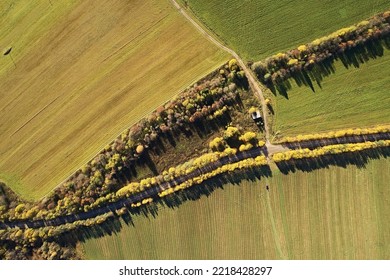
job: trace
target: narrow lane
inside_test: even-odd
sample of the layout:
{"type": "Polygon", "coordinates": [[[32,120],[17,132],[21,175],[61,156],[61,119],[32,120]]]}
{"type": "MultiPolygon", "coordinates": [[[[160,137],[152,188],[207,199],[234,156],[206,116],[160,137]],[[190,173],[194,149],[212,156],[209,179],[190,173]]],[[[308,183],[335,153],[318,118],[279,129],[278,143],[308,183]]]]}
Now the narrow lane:
{"type": "Polygon", "coordinates": [[[267,114],[267,107],[263,93],[257,80],[253,73],[247,66],[238,54],[233,50],[229,48],[221,43],[213,36],[209,33],[205,27],[203,27],[199,24],[178,4],[176,0],[171,0],[172,3],[185,18],[210,41],[220,48],[233,56],[237,61],[242,70],[244,71],[249,83],[251,88],[255,95],[257,95],[261,102],[264,122],[265,135],[266,139],[266,143],[268,144],[270,143],[269,138],[270,138],[267,114]]]}

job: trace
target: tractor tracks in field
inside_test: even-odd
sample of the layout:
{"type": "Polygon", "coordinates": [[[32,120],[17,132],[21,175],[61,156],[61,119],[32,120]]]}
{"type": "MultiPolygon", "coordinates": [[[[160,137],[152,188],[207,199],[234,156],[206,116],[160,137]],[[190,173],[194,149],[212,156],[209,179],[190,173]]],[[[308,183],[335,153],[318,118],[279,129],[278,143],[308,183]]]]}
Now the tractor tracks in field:
{"type": "Polygon", "coordinates": [[[13,136],[28,124],[32,121],[47,108],[55,102],[60,96],[60,95],[56,97],[50,102],[42,108],[36,113],[31,117],[23,124],[13,132],[10,136],[11,137],[13,136]]]}

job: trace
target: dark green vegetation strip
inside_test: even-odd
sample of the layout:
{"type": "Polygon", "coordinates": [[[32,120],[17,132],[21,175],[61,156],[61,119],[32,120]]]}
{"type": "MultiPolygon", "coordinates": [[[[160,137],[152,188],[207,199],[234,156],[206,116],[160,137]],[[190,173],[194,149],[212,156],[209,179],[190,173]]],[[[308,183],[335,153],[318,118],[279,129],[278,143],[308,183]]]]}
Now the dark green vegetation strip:
{"type": "Polygon", "coordinates": [[[389,223],[390,203],[384,198],[390,196],[390,189],[386,186],[390,179],[390,159],[371,160],[364,169],[351,166],[346,169],[337,167],[318,170],[308,173],[300,171],[289,175],[276,174],[268,181],[257,181],[253,183],[243,183],[239,186],[229,185],[217,190],[209,197],[204,197],[197,201],[185,203],[177,209],[162,208],[154,219],[138,218],[134,221],[135,227],[125,227],[118,234],[88,241],[84,246],[87,258],[96,259],[277,259],[283,258],[296,259],[388,259],[390,250],[388,241],[390,237],[390,227],[389,223]],[[265,188],[266,183],[271,187],[268,193],[265,188]]]}
{"type": "Polygon", "coordinates": [[[192,11],[225,42],[247,60],[258,60],[279,52],[287,50],[359,21],[383,10],[390,8],[390,3],[386,0],[372,1],[360,0],[356,1],[352,0],[340,1],[335,0],[325,1],[296,1],[284,0],[276,1],[272,0],[250,1],[223,0],[219,1],[197,0],[181,0],[182,3],[187,2],[192,11]]]}

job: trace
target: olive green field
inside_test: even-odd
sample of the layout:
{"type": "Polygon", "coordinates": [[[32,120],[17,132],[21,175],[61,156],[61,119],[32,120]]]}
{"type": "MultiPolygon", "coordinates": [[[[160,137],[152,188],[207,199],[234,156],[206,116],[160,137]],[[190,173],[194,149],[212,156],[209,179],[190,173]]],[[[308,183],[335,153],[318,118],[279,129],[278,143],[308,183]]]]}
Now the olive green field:
{"type": "Polygon", "coordinates": [[[307,134],[342,129],[374,126],[380,124],[390,124],[390,51],[385,50],[384,55],[378,58],[370,60],[356,68],[352,66],[347,70],[339,60],[334,64],[336,73],[322,79],[321,88],[313,81],[314,93],[309,87],[305,86],[298,87],[295,82],[291,79],[292,89],[288,91],[288,99],[278,93],[274,99],[275,121],[273,131],[278,137],[283,136],[294,136],[298,134],[307,134]]]}
{"type": "Polygon", "coordinates": [[[310,0],[302,1],[281,0],[277,1],[269,0],[254,1],[248,0],[243,1],[229,0],[214,1],[202,0],[180,0],[184,7],[187,2],[187,8],[224,42],[246,60],[257,61],[277,53],[291,49],[333,32],[341,28],[354,24],[375,14],[390,8],[390,3],[385,0],[370,1],[362,0],[355,1],[351,0],[339,1],[335,0],[323,1],[310,0]]]}
{"type": "Polygon", "coordinates": [[[389,183],[390,179],[390,159],[370,160],[365,169],[352,166],[345,168],[335,166],[307,173],[299,171],[295,173],[284,175],[274,170],[273,177],[254,182],[244,182],[239,185],[227,185],[215,191],[208,197],[203,197],[196,201],[186,202],[176,209],[161,208],[156,218],[135,217],[134,226],[124,225],[121,231],[115,235],[89,240],[83,245],[86,257],[90,259],[390,259],[390,223],[389,183]],[[267,183],[270,190],[265,189],[267,183]]]}
{"type": "Polygon", "coordinates": [[[168,0],[103,1],[99,0],[73,1],[0,1],[0,49],[12,48],[11,54],[0,58],[0,179],[26,200],[35,200],[41,198],[88,161],[124,130],[197,80],[206,75],[228,60],[230,56],[215,47],[208,41],[180,15],[168,0]]]}

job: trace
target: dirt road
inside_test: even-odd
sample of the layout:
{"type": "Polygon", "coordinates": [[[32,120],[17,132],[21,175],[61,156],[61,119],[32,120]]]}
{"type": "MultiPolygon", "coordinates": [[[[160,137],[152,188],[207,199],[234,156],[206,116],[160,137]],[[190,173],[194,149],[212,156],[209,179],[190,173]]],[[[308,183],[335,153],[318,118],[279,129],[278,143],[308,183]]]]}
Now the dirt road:
{"type": "Polygon", "coordinates": [[[267,108],[264,96],[262,91],[258,83],[256,78],[253,73],[246,65],[239,55],[233,50],[229,48],[221,43],[213,36],[209,33],[205,27],[203,27],[199,24],[178,4],[176,0],[170,0],[173,4],[184,17],[198,30],[209,40],[220,48],[232,55],[236,60],[248,79],[250,86],[254,93],[258,96],[260,100],[262,105],[265,133],[267,145],[269,144],[269,131],[267,115],[267,108]]]}

